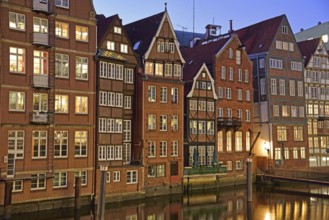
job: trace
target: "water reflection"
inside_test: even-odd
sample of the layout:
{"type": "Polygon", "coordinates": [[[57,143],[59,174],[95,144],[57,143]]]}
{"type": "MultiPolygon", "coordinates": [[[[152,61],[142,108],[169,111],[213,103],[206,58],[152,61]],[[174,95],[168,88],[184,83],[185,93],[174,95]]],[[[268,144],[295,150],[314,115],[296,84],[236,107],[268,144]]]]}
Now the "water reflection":
{"type": "MultiPolygon", "coordinates": [[[[188,195],[175,195],[164,197],[153,198],[137,202],[124,202],[120,204],[108,204],[105,214],[105,219],[118,220],[202,220],[213,220],[217,219],[230,220],[289,220],[296,219],[300,220],[319,219],[329,219],[329,199],[328,194],[311,196],[305,193],[305,186],[300,192],[295,187],[295,192],[284,188],[254,188],[253,201],[248,203],[246,199],[245,187],[237,187],[235,188],[225,188],[208,191],[193,192],[188,195]]],[[[59,217],[57,212],[57,217],[48,213],[46,218],[40,213],[34,218],[27,218],[24,215],[24,219],[35,219],[88,220],[94,220],[98,219],[89,210],[83,209],[79,215],[68,217],[59,217]]],[[[307,189],[314,192],[328,192],[328,189],[320,188],[307,189]]],[[[17,220],[19,216],[11,218],[17,220]]]]}

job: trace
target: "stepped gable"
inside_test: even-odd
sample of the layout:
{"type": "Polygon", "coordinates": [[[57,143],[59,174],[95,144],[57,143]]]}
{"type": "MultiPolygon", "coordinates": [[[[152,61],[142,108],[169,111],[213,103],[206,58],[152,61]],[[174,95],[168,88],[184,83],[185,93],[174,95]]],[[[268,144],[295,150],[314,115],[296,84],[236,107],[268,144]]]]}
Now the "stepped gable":
{"type": "Polygon", "coordinates": [[[97,44],[100,43],[106,33],[108,29],[108,28],[115,19],[119,19],[118,14],[108,17],[106,18],[102,13],[101,15],[97,14],[96,16],[97,24],[97,44]]]}
{"type": "Polygon", "coordinates": [[[303,57],[304,57],[304,65],[305,67],[308,63],[310,59],[315,52],[320,42],[321,38],[317,38],[313,39],[304,41],[298,42],[298,45],[303,57]]]}
{"type": "Polygon", "coordinates": [[[254,54],[269,51],[271,45],[279,27],[284,17],[286,17],[285,15],[281,15],[276,17],[268,19],[241,29],[234,31],[238,36],[240,40],[246,47],[246,52],[249,54],[254,54]]]}
{"type": "Polygon", "coordinates": [[[139,47],[134,51],[137,53],[141,55],[145,54],[149,48],[153,38],[155,36],[161,22],[165,13],[166,12],[162,12],[155,15],[142,19],[126,25],[124,27],[133,47],[137,42],[140,42],[139,47]]]}

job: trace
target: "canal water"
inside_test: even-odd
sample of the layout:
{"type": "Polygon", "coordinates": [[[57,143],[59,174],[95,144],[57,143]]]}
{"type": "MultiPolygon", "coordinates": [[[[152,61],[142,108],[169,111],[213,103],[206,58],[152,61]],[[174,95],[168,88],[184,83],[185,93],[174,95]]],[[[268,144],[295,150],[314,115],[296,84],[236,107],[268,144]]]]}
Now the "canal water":
{"type": "MultiPolygon", "coordinates": [[[[111,204],[106,205],[105,219],[118,220],[220,220],[294,220],[325,220],[329,219],[329,188],[306,185],[291,185],[289,186],[254,186],[253,195],[253,201],[248,203],[246,197],[246,191],[244,186],[216,189],[204,191],[195,191],[188,194],[180,195],[175,195],[151,198],[139,201],[133,201],[111,204]]],[[[73,210],[60,210],[12,216],[11,220],[46,220],[96,220],[96,217],[91,209],[87,207],[81,209],[81,212],[75,216],[73,210]]]]}

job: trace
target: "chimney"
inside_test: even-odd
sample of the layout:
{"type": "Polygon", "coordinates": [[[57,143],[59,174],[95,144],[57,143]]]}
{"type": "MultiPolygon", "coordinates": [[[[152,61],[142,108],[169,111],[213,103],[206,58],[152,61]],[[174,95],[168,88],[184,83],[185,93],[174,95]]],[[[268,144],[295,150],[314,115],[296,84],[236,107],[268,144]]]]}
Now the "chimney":
{"type": "Polygon", "coordinates": [[[301,27],[300,32],[304,31],[303,27],[302,29],[301,27]]]}
{"type": "Polygon", "coordinates": [[[216,25],[208,24],[206,27],[205,39],[209,39],[215,36],[217,36],[217,31],[221,29],[221,26],[220,25],[216,25]]]}
{"type": "Polygon", "coordinates": [[[318,25],[321,25],[321,21],[320,22],[319,20],[318,25]]]}
{"type": "Polygon", "coordinates": [[[228,20],[230,21],[230,26],[229,33],[232,33],[233,31],[233,21],[232,20],[228,20]]]}

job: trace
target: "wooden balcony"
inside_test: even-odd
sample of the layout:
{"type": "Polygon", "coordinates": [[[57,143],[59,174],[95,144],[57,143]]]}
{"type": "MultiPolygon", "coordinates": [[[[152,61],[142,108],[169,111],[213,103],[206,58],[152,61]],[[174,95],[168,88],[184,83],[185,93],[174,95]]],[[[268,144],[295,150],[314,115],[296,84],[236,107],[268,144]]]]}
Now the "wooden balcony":
{"type": "Polygon", "coordinates": [[[33,6],[32,10],[36,12],[40,12],[48,14],[52,14],[53,12],[53,7],[51,7],[50,0],[33,0],[33,6]]]}
{"type": "Polygon", "coordinates": [[[228,130],[231,129],[236,130],[240,128],[242,124],[242,123],[240,118],[224,118],[222,117],[217,119],[217,129],[220,130],[224,129],[228,130]]]}
{"type": "Polygon", "coordinates": [[[29,116],[30,119],[30,123],[43,125],[47,125],[52,123],[53,121],[53,114],[51,114],[48,112],[31,112],[29,116]]]}

